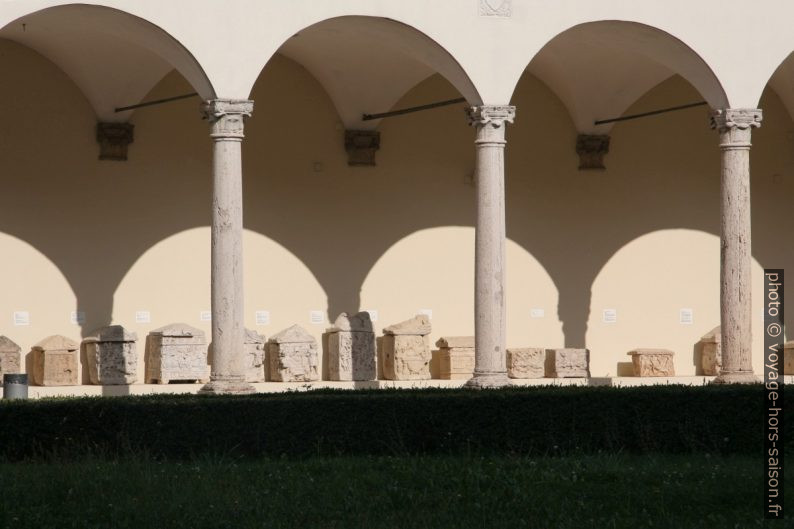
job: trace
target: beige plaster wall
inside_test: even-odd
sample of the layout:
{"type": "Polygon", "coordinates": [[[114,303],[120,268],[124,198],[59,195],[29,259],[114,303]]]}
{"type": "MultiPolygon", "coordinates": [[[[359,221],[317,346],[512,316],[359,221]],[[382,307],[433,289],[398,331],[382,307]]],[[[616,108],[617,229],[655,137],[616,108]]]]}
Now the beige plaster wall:
{"type": "MultiPolygon", "coordinates": [[[[508,346],[589,346],[593,375],[614,375],[633,347],[674,348],[678,374],[695,374],[696,339],[718,323],[718,281],[719,157],[716,134],[708,129],[707,111],[702,108],[620,124],[614,128],[606,172],[579,172],[573,146],[577,134],[563,105],[541,82],[526,74],[516,90],[517,120],[507,133],[508,346]],[[678,324],[679,308],[693,308],[694,325],[678,324]],[[601,322],[604,308],[618,309],[618,323],[601,322]],[[543,317],[532,317],[533,308],[545,310],[543,317]]],[[[320,85],[298,64],[278,56],[267,67],[254,89],[255,111],[247,126],[244,148],[246,325],[268,336],[296,322],[319,338],[326,324],[310,324],[308,311],[321,310],[332,320],[341,310],[377,309],[377,328],[410,317],[421,309],[433,309],[433,338],[472,333],[474,188],[470,182],[474,162],[473,131],[467,127],[460,105],[383,121],[377,168],[349,168],[346,163],[338,114],[320,85]],[[255,326],[254,312],[270,311],[270,325],[255,326]]],[[[7,115],[0,125],[0,330],[27,350],[39,339],[58,332],[76,339],[103,324],[120,323],[144,335],[152,328],[180,320],[210,331],[199,315],[209,309],[210,140],[194,99],[135,112],[135,140],[127,163],[97,161],[93,110],[73,83],[51,63],[25,47],[0,40],[0,64],[13,81],[0,84],[7,115]],[[13,326],[12,313],[29,310],[31,325],[13,326]],[[151,311],[150,324],[135,324],[135,311],[151,311]],[[69,323],[71,311],[86,312],[83,326],[69,323]]],[[[764,96],[765,123],[753,139],[753,200],[756,306],[760,298],[759,267],[791,267],[794,257],[784,238],[794,226],[785,208],[792,191],[794,126],[774,92],[764,96]]],[[[671,78],[644,96],[628,112],[648,110],[697,100],[701,97],[681,78],[671,78]]],[[[398,107],[457,97],[456,91],[436,75],[406,94],[398,107]]],[[[169,74],[149,96],[165,97],[193,90],[178,74],[169,74]]],[[[760,332],[756,332],[756,371],[761,369],[760,332]]]]}

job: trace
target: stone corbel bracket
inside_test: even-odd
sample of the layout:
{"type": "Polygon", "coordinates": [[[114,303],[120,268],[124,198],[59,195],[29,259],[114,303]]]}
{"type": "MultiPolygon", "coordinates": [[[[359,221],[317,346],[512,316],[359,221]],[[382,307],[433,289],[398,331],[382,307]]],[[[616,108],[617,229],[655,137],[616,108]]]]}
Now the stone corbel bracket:
{"type": "Polygon", "coordinates": [[[96,137],[100,147],[99,160],[127,161],[127,157],[128,145],[134,141],[134,125],[130,123],[108,123],[98,122],[96,130],[96,137]]]}
{"type": "Polygon", "coordinates": [[[610,139],[610,135],[596,135],[578,134],[576,142],[576,151],[580,158],[579,170],[605,170],[604,157],[609,151],[610,139]]]}
{"type": "Polygon", "coordinates": [[[344,143],[348,156],[348,166],[375,166],[375,155],[380,146],[380,132],[367,130],[346,130],[344,143]]]}

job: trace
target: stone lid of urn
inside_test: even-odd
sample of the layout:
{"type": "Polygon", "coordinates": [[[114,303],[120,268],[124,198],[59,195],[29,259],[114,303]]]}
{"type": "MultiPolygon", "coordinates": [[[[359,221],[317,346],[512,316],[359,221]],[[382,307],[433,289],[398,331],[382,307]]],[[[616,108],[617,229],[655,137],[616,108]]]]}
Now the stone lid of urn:
{"type": "Polygon", "coordinates": [[[383,333],[387,335],[418,335],[423,336],[431,334],[431,325],[427,315],[418,315],[413,318],[384,328],[383,333]]]}
{"type": "Polygon", "coordinates": [[[327,332],[331,333],[340,331],[361,332],[373,332],[371,318],[369,312],[363,311],[349,317],[346,312],[342,312],[337,318],[332,326],[327,329],[327,332]]]}
{"type": "Polygon", "coordinates": [[[453,337],[442,337],[434,344],[440,348],[475,348],[475,338],[472,336],[460,337],[462,336],[457,336],[453,337]]]}
{"type": "Polygon", "coordinates": [[[126,330],[122,325],[113,325],[100,328],[95,330],[87,337],[83,341],[84,343],[107,342],[133,342],[137,341],[137,333],[126,330]]]}
{"type": "Polygon", "coordinates": [[[718,325],[710,331],[701,337],[701,342],[714,343],[721,343],[721,326],[718,325]]]}
{"type": "Polygon", "coordinates": [[[32,347],[33,350],[48,351],[74,351],[78,349],[78,343],[66,337],[59,335],[52,335],[40,341],[32,347]]]}
{"type": "Polygon", "coordinates": [[[248,329],[244,329],[244,344],[264,344],[266,340],[264,336],[259,334],[255,331],[248,329]]]}
{"type": "Polygon", "coordinates": [[[150,331],[149,335],[169,337],[191,337],[204,338],[204,331],[183,323],[175,323],[150,331]]]}
{"type": "Polygon", "coordinates": [[[673,351],[667,349],[655,348],[639,348],[628,352],[627,354],[632,356],[637,355],[674,355],[673,351]]]}
{"type": "Polygon", "coordinates": [[[279,344],[284,343],[315,343],[315,338],[297,324],[283,330],[270,338],[267,343],[275,343],[279,344]]]}
{"type": "Polygon", "coordinates": [[[10,339],[5,336],[0,336],[0,353],[17,353],[21,352],[21,347],[10,339]]]}

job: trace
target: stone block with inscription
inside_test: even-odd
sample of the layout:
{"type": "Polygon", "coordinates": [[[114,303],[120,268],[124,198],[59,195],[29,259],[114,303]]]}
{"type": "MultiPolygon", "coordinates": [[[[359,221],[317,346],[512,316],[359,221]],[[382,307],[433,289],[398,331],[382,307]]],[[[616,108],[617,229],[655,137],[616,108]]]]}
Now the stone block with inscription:
{"type": "Polygon", "coordinates": [[[267,345],[267,351],[268,372],[271,381],[282,382],[300,382],[315,381],[319,379],[319,357],[316,339],[299,325],[294,325],[269,338],[267,345]]]}
{"type": "Polygon", "coordinates": [[[362,381],[373,380],[377,379],[376,342],[371,320],[368,312],[361,312],[350,317],[345,313],[341,313],[332,326],[327,330],[328,340],[328,375],[330,380],[339,381],[362,381]]]}
{"type": "Polygon", "coordinates": [[[589,350],[585,349],[571,348],[546,349],[545,372],[546,377],[553,378],[584,377],[589,377],[589,350]]]}
{"type": "Polygon", "coordinates": [[[245,329],[244,333],[244,350],[246,371],[245,372],[245,381],[250,383],[257,382],[265,382],[265,346],[266,342],[265,337],[253,330],[245,329]]]}
{"type": "Polygon", "coordinates": [[[674,358],[674,352],[666,349],[639,348],[626,353],[632,357],[634,376],[639,377],[670,377],[675,375],[673,356],[674,358]]]}
{"type": "Polygon", "coordinates": [[[175,323],[150,332],[146,341],[146,383],[152,383],[167,384],[171,381],[196,381],[204,383],[209,382],[210,370],[207,359],[208,349],[207,341],[203,331],[183,323],[175,323]]]}
{"type": "Polygon", "coordinates": [[[137,382],[138,368],[138,360],[136,344],[137,336],[135,332],[128,331],[119,325],[113,325],[95,330],[91,335],[83,340],[88,367],[89,377],[92,384],[113,385],[120,385],[133,384],[137,382]]]}
{"type": "Polygon", "coordinates": [[[6,374],[17,374],[21,372],[21,347],[5,336],[0,336],[0,385],[2,385],[3,375],[6,374]]]}
{"type": "Polygon", "coordinates": [[[438,375],[440,379],[450,380],[459,379],[469,380],[473,375],[475,363],[474,336],[470,337],[442,337],[435,343],[439,350],[433,351],[433,355],[437,357],[438,375]]]}
{"type": "Polygon", "coordinates": [[[717,326],[706,334],[701,337],[700,341],[702,345],[701,363],[703,374],[712,376],[719,375],[722,364],[721,343],[721,326],[717,326]]]}
{"type": "Polygon", "coordinates": [[[46,338],[32,347],[32,377],[34,385],[48,386],[78,385],[78,354],[79,346],[77,342],[60,335],[54,335],[46,338]]]}
{"type": "Polygon", "coordinates": [[[429,340],[431,329],[429,318],[425,315],[419,315],[411,319],[385,328],[382,342],[383,374],[385,379],[392,380],[422,380],[431,378],[430,368],[431,354],[429,340]]]}
{"type": "Polygon", "coordinates": [[[508,377],[516,379],[543,378],[545,373],[546,348],[509,348],[507,351],[507,369],[508,377]]]}

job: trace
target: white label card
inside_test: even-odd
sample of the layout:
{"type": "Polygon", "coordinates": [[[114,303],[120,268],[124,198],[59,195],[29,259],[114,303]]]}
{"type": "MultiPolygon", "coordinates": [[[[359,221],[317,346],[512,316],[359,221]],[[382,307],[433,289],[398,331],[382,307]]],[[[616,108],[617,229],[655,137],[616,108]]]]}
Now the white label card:
{"type": "Polygon", "coordinates": [[[617,313],[616,309],[603,309],[603,323],[617,323],[617,313]]]}
{"type": "Polygon", "coordinates": [[[77,325],[81,325],[85,323],[85,311],[72,311],[70,314],[70,323],[77,325]]]}
{"type": "Polygon", "coordinates": [[[30,313],[27,311],[15,311],[13,314],[13,321],[15,326],[26,326],[30,325],[30,313]]]}
{"type": "Polygon", "coordinates": [[[693,325],[693,310],[690,308],[682,308],[679,312],[679,323],[683,325],[693,325]]]}
{"type": "Polygon", "coordinates": [[[372,309],[367,309],[369,310],[365,310],[365,312],[369,313],[370,319],[373,323],[374,322],[378,321],[378,310],[372,309]]]}
{"type": "Polygon", "coordinates": [[[151,321],[151,315],[149,311],[141,310],[143,311],[136,311],[135,316],[135,322],[138,323],[150,323],[151,321]]]}
{"type": "Polygon", "coordinates": [[[544,318],[545,316],[545,309],[539,308],[532,308],[530,314],[531,318],[544,318]]]}
{"type": "Polygon", "coordinates": [[[199,317],[200,321],[207,322],[211,321],[212,319],[211,311],[201,311],[199,317]]]}
{"type": "Polygon", "coordinates": [[[430,321],[433,317],[433,310],[431,309],[418,309],[420,310],[416,313],[419,315],[426,315],[430,321]]]}
{"type": "Polygon", "coordinates": [[[270,325],[270,312],[266,310],[259,310],[255,312],[255,319],[256,325],[260,326],[265,325],[270,325]]]}
{"type": "Polygon", "coordinates": [[[320,310],[312,310],[309,315],[311,324],[321,324],[325,323],[325,312],[320,310]]]}

